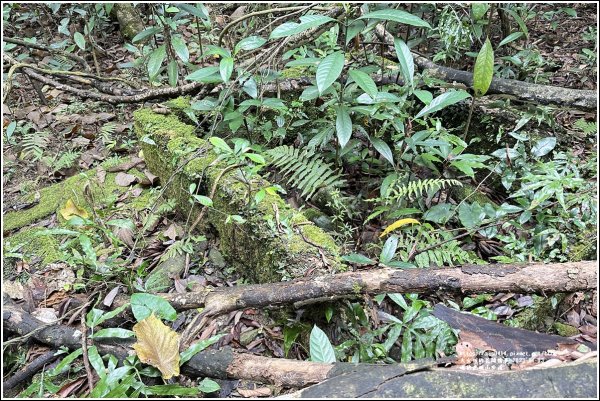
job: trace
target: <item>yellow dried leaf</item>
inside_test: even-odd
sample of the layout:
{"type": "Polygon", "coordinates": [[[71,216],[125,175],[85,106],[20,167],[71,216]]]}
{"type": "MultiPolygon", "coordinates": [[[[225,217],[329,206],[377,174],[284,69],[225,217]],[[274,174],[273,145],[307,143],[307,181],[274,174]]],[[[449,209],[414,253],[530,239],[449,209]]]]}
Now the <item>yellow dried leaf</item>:
{"type": "Polygon", "coordinates": [[[179,366],[180,362],[179,347],[180,336],[161,322],[153,313],[150,316],[138,323],[133,327],[137,340],[133,347],[140,360],[159,369],[164,379],[168,379],[179,374],[179,366]]]}
{"type": "Polygon", "coordinates": [[[69,199],[66,203],[64,208],[60,209],[60,213],[62,217],[66,220],[70,220],[74,216],[78,216],[82,218],[87,219],[89,216],[88,212],[84,209],[79,207],[74,203],[72,199],[69,199]]]}
{"type": "Polygon", "coordinates": [[[403,226],[407,224],[420,224],[420,222],[415,219],[411,218],[404,218],[406,219],[401,219],[396,221],[385,229],[380,236],[380,238],[383,237],[392,231],[403,226]]]}

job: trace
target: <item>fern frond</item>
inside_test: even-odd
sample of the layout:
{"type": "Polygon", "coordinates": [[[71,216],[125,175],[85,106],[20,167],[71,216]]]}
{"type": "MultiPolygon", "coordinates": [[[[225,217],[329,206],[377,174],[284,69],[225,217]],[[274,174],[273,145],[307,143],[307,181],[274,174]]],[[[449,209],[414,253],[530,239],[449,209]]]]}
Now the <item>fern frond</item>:
{"type": "Polygon", "coordinates": [[[269,150],[267,153],[270,158],[269,163],[278,169],[279,171],[286,179],[287,184],[296,188],[301,191],[301,196],[309,200],[320,188],[329,187],[339,187],[344,185],[345,181],[342,176],[341,171],[334,169],[332,163],[328,163],[324,162],[314,149],[307,149],[301,150],[287,145],[283,145],[269,150]]]}
{"type": "Polygon", "coordinates": [[[116,123],[106,123],[101,127],[99,131],[99,135],[102,140],[102,141],[105,145],[113,140],[113,135],[115,131],[116,127],[116,123]]]}
{"type": "Polygon", "coordinates": [[[43,155],[43,153],[46,148],[48,144],[48,138],[49,134],[46,132],[33,131],[29,131],[24,134],[21,142],[22,150],[22,158],[31,157],[35,161],[39,160],[43,155]]]}
{"type": "Polygon", "coordinates": [[[460,181],[452,179],[426,179],[422,180],[411,181],[407,184],[400,184],[392,185],[387,196],[394,198],[402,198],[407,197],[420,196],[424,193],[432,191],[436,192],[441,189],[452,186],[463,186],[460,181]]]}
{"type": "Polygon", "coordinates": [[[582,131],[585,135],[596,134],[597,132],[597,122],[593,121],[594,122],[589,122],[585,121],[582,117],[575,122],[574,127],[582,131]]]}

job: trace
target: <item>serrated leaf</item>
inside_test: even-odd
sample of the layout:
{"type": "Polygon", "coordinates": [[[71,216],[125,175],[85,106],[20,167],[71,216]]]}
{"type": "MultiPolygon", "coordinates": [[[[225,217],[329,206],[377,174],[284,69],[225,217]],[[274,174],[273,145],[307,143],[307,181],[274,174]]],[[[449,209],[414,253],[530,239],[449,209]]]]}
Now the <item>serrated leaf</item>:
{"type": "Polygon", "coordinates": [[[371,77],[367,74],[359,70],[352,69],[349,72],[350,77],[354,80],[360,88],[372,98],[376,96],[378,91],[375,83],[371,77]]]}
{"type": "Polygon", "coordinates": [[[150,54],[148,62],[148,72],[150,77],[153,78],[157,75],[166,56],[166,49],[165,45],[161,45],[150,54]]]}
{"type": "Polygon", "coordinates": [[[539,157],[543,156],[547,154],[555,148],[557,142],[556,137],[546,137],[536,142],[531,151],[534,156],[539,157]]]}
{"type": "Polygon", "coordinates": [[[416,115],[415,118],[418,118],[428,114],[436,112],[446,107],[459,102],[467,98],[471,97],[466,91],[462,90],[453,90],[442,94],[435,98],[416,115]]]}
{"type": "Polygon", "coordinates": [[[316,83],[320,94],[323,94],[325,90],[329,88],[337,79],[343,70],[344,64],[344,54],[341,52],[336,52],[329,55],[322,60],[317,68],[316,75],[316,83]]]}
{"type": "Polygon", "coordinates": [[[405,219],[400,219],[396,221],[390,225],[384,230],[380,236],[381,239],[383,237],[392,231],[397,229],[405,225],[410,224],[419,224],[421,223],[417,220],[412,218],[403,218],[405,219]]]}
{"type": "Polygon", "coordinates": [[[136,320],[140,321],[155,313],[160,317],[172,321],[177,318],[177,313],[173,307],[163,298],[155,295],[144,293],[135,293],[131,295],[131,304],[132,312],[136,320]]]}
{"type": "Polygon", "coordinates": [[[59,211],[62,217],[67,221],[76,216],[86,219],[90,216],[85,209],[79,207],[75,204],[71,198],[67,200],[67,201],[64,207],[59,211]]]}
{"type": "Polygon", "coordinates": [[[180,359],[179,350],[179,345],[180,337],[177,333],[166,326],[152,313],[150,316],[136,324],[133,328],[138,341],[133,346],[134,350],[141,361],[157,368],[161,371],[163,379],[167,380],[174,376],[179,376],[179,363],[180,359]]]}
{"type": "Polygon", "coordinates": [[[488,37],[486,40],[477,57],[474,69],[473,82],[473,86],[476,96],[482,96],[486,94],[492,81],[494,69],[494,51],[488,37]]]}
{"type": "Polygon", "coordinates": [[[310,357],[311,361],[315,362],[332,363],[336,362],[335,354],[334,349],[332,345],[324,332],[320,328],[315,325],[312,330],[310,336],[310,357]]]}
{"type": "Polygon", "coordinates": [[[393,21],[409,25],[421,27],[431,28],[430,24],[418,17],[402,10],[388,9],[378,10],[359,17],[359,19],[379,19],[393,21]]]}
{"type": "Polygon", "coordinates": [[[221,77],[226,84],[229,80],[232,74],[234,61],[232,57],[227,57],[225,58],[224,58],[220,61],[219,70],[221,77]]]}
{"type": "Polygon", "coordinates": [[[413,86],[414,68],[414,60],[409,48],[408,47],[405,42],[400,39],[396,38],[394,41],[394,45],[402,74],[405,80],[411,87],[413,86]]]}
{"type": "Polygon", "coordinates": [[[348,106],[343,105],[336,107],[336,131],[339,144],[342,149],[348,142],[352,134],[352,121],[350,116],[348,112],[348,106]]]}
{"type": "Polygon", "coordinates": [[[178,36],[173,36],[171,40],[171,45],[172,45],[175,52],[180,59],[186,64],[189,60],[189,51],[186,44],[182,37],[177,35],[178,36]]]}
{"type": "Polygon", "coordinates": [[[81,50],[85,50],[86,41],[84,36],[79,32],[75,32],[74,35],[74,40],[76,44],[81,50]]]}
{"type": "Polygon", "coordinates": [[[378,138],[370,137],[370,141],[378,152],[393,166],[394,166],[393,154],[389,146],[382,140],[378,138]]]}

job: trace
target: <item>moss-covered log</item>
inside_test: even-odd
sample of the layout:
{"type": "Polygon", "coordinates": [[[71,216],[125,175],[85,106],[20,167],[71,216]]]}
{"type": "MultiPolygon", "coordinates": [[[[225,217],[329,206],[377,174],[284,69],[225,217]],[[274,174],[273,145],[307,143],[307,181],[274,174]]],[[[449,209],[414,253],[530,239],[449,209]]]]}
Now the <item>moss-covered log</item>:
{"type": "Polygon", "coordinates": [[[193,222],[201,212],[198,206],[191,206],[189,188],[191,183],[197,183],[201,195],[210,196],[214,186],[213,207],[207,209],[206,221],[218,231],[222,253],[241,275],[255,282],[272,282],[287,278],[302,277],[310,271],[317,273],[334,272],[343,267],[339,260],[339,250],[333,238],[288,205],[277,195],[268,194],[257,206],[248,202],[259,190],[271,184],[259,176],[247,182],[240,170],[218,158],[210,143],[196,136],[194,127],[181,122],[175,114],[166,115],[156,113],[149,109],[141,109],[134,113],[135,130],[141,142],[145,160],[151,172],[160,177],[166,188],[167,195],[176,200],[180,210],[185,214],[191,213],[193,222]],[[225,222],[228,215],[241,215],[246,223],[225,222]],[[288,230],[278,229],[282,226],[288,226],[288,230]]]}
{"type": "Polygon", "coordinates": [[[120,31],[124,38],[131,40],[140,32],[144,30],[144,25],[140,15],[131,3],[115,3],[113,9],[113,13],[116,17],[119,23],[120,31]]]}

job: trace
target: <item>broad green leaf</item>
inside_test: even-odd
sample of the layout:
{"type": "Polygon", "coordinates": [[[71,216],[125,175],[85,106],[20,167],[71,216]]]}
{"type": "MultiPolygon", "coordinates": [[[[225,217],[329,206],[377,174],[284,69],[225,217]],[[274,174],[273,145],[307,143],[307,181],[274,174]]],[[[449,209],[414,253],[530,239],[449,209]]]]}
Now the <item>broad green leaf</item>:
{"type": "Polygon", "coordinates": [[[171,40],[171,44],[175,52],[180,59],[186,64],[189,60],[189,51],[182,37],[178,35],[174,36],[173,36],[171,40]]]}
{"type": "Polygon", "coordinates": [[[221,60],[220,63],[219,69],[221,77],[223,80],[226,84],[229,80],[232,74],[234,61],[232,57],[226,57],[221,60]]]}
{"type": "Polygon", "coordinates": [[[387,143],[380,139],[378,138],[372,137],[371,136],[370,141],[378,152],[393,166],[394,166],[393,154],[390,148],[387,143]]]}
{"type": "Polygon", "coordinates": [[[177,313],[173,307],[163,297],[145,293],[134,293],[131,297],[131,307],[134,316],[138,322],[143,320],[150,316],[153,313],[161,318],[172,321],[177,318],[177,313]]]}
{"type": "Polygon", "coordinates": [[[445,224],[451,216],[451,204],[446,203],[442,203],[432,207],[423,214],[423,219],[429,221],[440,224],[445,224]]]}
{"type": "Polygon", "coordinates": [[[70,368],[73,361],[83,354],[83,350],[80,348],[65,357],[51,370],[47,373],[51,378],[65,372],[70,368]]]}
{"type": "Polygon", "coordinates": [[[480,20],[485,16],[487,12],[490,7],[488,3],[483,3],[475,2],[471,4],[471,9],[474,21],[475,20],[476,21],[480,20]]]}
{"type": "Polygon", "coordinates": [[[136,226],[135,225],[131,219],[113,219],[111,220],[106,222],[105,224],[122,228],[130,229],[131,230],[135,230],[136,226]]]}
{"type": "Polygon", "coordinates": [[[476,202],[469,204],[466,202],[464,202],[459,205],[458,212],[459,219],[462,225],[467,228],[470,229],[480,226],[482,221],[485,217],[485,212],[483,208],[476,202]]]}
{"type": "Polygon", "coordinates": [[[412,333],[410,330],[406,330],[403,335],[403,338],[401,346],[401,362],[404,363],[409,363],[412,358],[412,333]]]}
{"type": "Polygon", "coordinates": [[[539,157],[543,156],[547,154],[555,148],[557,142],[556,137],[546,137],[536,142],[531,151],[534,156],[539,157]]]}
{"type": "Polygon", "coordinates": [[[459,102],[467,98],[471,97],[466,91],[462,90],[452,90],[440,95],[430,102],[430,104],[423,108],[414,118],[418,118],[428,114],[436,112],[446,107],[459,102]]]}
{"type": "Polygon", "coordinates": [[[209,139],[209,140],[214,147],[222,151],[227,153],[231,153],[233,151],[230,147],[223,139],[219,137],[214,136],[209,139]]]}
{"type": "Polygon", "coordinates": [[[322,60],[319,65],[316,72],[316,83],[320,94],[323,94],[325,90],[335,82],[343,70],[344,64],[344,54],[341,52],[336,52],[329,55],[322,60]]]}
{"type": "Polygon", "coordinates": [[[366,22],[358,19],[351,22],[347,29],[345,41],[346,45],[360,33],[366,26],[366,22]]]}
{"type": "Polygon", "coordinates": [[[277,27],[271,32],[270,39],[280,38],[289,36],[297,34],[309,29],[314,28],[329,22],[335,21],[334,19],[327,16],[319,15],[307,15],[300,17],[300,23],[292,22],[287,22],[277,27]]]}
{"type": "Polygon", "coordinates": [[[337,134],[338,142],[341,148],[344,148],[348,142],[352,134],[352,121],[350,116],[348,112],[348,107],[344,105],[336,106],[336,130],[337,134]]]}
{"type": "Polygon", "coordinates": [[[256,49],[264,45],[267,41],[266,39],[258,36],[251,36],[243,39],[236,44],[234,51],[234,53],[238,53],[241,50],[247,51],[256,49]]]}
{"type": "Polygon", "coordinates": [[[204,393],[212,393],[217,391],[220,390],[220,386],[218,383],[213,380],[208,378],[204,378],[199,384],[198,386],[198,390],[204,393]]]}
{"type": "Polygon", "coordinates": [[[376,96],[378,91],[375,83],[371,77],[367,74],[359,70],[352,69],[349,72],[350,77],[354,80],[360,88],[372,98],[376,96]]]}
{"type": "Polygon", "coordinates": [[[397,247],[398,243],[398,237],[395,235],[391,235],[386,241],[384,245],[380,254],[380,263],[386,264],[392,260],[396,252],[397,247]]]}
{"type": "Polygon", "coordinates": [[[204,206],[211,207],[213,206],[213,202],[209,197],[201,195],[193,195],[194,199],[195,199],[201,204],[204,206]]]}
{"type": "Polygon", "coordinates": [[[86,41],[84,36],[79,32],[75,32],[74,35],[74,40],[77,45],[81,50],[85,50],[86,41]]]}
{"type": "Polygon", "coordinates": [[[191,359],[193,356],[202,351],[222,338],[225,334],[220,334],[211,337],[207,339],[198,341],[192,345],[187,349],[180,354],[180,365],[182,365],[191,359]]]}
{"type": "Polygon", "coordinates": [[[133,43],[139,42],[150,36],[155,34],[161,31],[161,29],[157,27],[149,27],[151,28],[147,28],[136,35],[132,40],[133,43]]]}
{"type": "Polygon", "coordinates": [[[415,92],[412,93],[421,101],[426,105],[430,104],[433,99],[433,96],[431,92],[424,90],[419,90],[421,89],[413,91],[415,92]]]}
{"type": "Polygon", "coordinates": [[[218,81],[221,81],[221,77],[219,75],[219,66],[208,66],[210,67],[205,67],[197,70],[188,75],[185,79],[187,80],[200,82],[209,83],[215,82],[215,76],[218,77],[218,81]]]}
{"type": "Polygon", "coordinates": [[[500,47],[504,45],[514,41],[520,38],[524,35],[524,33],[519,31],[520,32],[514,32],[509,35],[501,41],[498,45],[498,47],[500,47]]]}
{"type": "Polygon", "coordinates": [[[133,331],[121,328],[106,328],[108,329],[103,329],[95,333],[92,337],[95,338],[129,338],[134,336],[135,334],[133,331]]]}
{"type": "Polygon", "coordinates": [[[310,336],[310,357],[311,361],[315,362],[332,363],[336,362],[335,354],[334,349],[332,345],[324,332],[320,328],[315,325],[312,330],[310,336]]]}
{"type": "Polygon", "coordinates": [[[488,38],[486,40],[477,57],[474,69],[473,82],[473,86],[476,96],[482,96],[486,94],[492,81],[494,69],[494,54],[491,43],[488,38]]]}
{"type": "Polygon", "coordinates": [[[177,86],[178,74],[178,64],[176,60],[171,60],[168,65],[167,68],[168,78],[169,84],[173,87],[177,86]]]}
{"type": "Polygon", "coordinates": [[[88,359],[91,365],[97,373],[101,379],[105,378],[107,374],[105,365],[100,355],[96,346],[90,346],[88,349],[88,359]]]}
{"type": "Polygon", "coordinates": [[[418,17],[407,12],[399,10],[391,9],[386,9],[382,10],[378,10],[359,17],[359,19],[379,19],[392,21],[414,26],[429,28],[431,28],[430,24],[418,17]]]}
{"type": "Polygon", "coordinates": [[[182,3],[178,3],[178,7],[184,11],[189,13],[192,15],[197,17],[201,19],[208,19],[208,15],[203,11],[203,7],[198,7],[191,5],[182,3]]]}
{"type": "Polygon", "coordinates": [[[396,38],[394,40],[394,45],[401,71],[406,83],[408,83],[411,87],[415,84],[413,82],[414,72],[414,60],[409,48],[408,47],[405,42],[400,39],[396,38]]]}
{"type": "Polygon", "coordinates": [[[198,394],[199,388],[190,387],[186,387],[176,384],[167,384],[163,385],[143,386],[141,389],[141,394],[147,395],[172,396],[194,396],[198,394]]]}
{"type": "Polygon", "coordinates": [[[165,45],[161,45],[150,54],[148,62],[148,72],[151,79],[153,79],[157,75],[166,56],[166,49],[165,45]]]}
{"type": "Polygon", "coordinates": [[[5,132],[7,140],[10,140],[14,132],[17,125],[16,121],[12,121],[7,127],[5,132]]]}
{"type": "Polygon", "coordinates": [[[352,263],[359,264],[375,264],[376,262],[369,258],[363,255],[359,254],[352,253],[347,255],[342,256],[342,260],[352,263]]]}
{"type": "Polygon", "coordinates": [[[408,310],[409,306],[407,305],[406,301],[402,295],[403,294],[397,293],[387,293],[388,297],[394,302],[398,305],[404,310],[408,310]]]}

